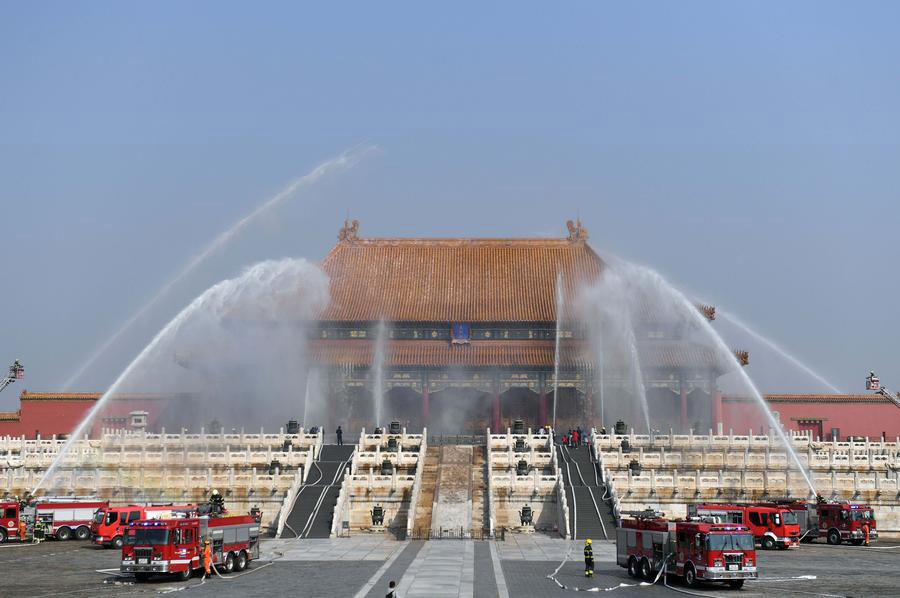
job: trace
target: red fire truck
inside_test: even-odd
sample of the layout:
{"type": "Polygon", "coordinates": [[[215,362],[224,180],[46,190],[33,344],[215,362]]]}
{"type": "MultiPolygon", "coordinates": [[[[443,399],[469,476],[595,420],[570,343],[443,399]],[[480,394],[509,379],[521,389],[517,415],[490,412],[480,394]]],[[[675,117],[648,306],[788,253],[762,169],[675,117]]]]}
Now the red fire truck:
{"type": "Polygon", "coordinates": [[[184,516],[197,510],[196,505],[170,506],[151,506],[129,505],[131,506],[108,507],[98,510],[90,527],[92,542],[105,547],[112,547],[118,549],[122,548],[125,529],[127,525],[139,520],[170,519],[177,516],[184,516]]]}
{"type": "Polygon", "coordinates": [[[245,569],[250,561],[259,557],[259,522],[251,515],[227,515],[219,517],[194,517],[157,520],[140,520],[126,526],[120,571],[133,574],[138,582],[146,581],[153,573],[174,574],[179,580],[187,580],[194,570],[203,567],[203,550],[205,540],[209,537],[214,565],[218,565],[224,574],[245,569]]]}
{"type": "Polygon", "coordinates": [[[23,507],[17,502],[0,502],[0,543],[19,538],[18,529],[20,519],[25,519],[28,531],[32,532],[35,521],[39,519],[45,526],[45,538],[55,538],[60,540],[77,539],[82,540],[90,538],[90,525],[97,509],[108,507],[108,502],[100,502],[93,499],[53,499],[47,500],[43,499],[31,505],[23,507]]]}
{"type": "Polygon", "coordinates": [[[865,540],[865,526],[869,527],[869,542],[875,541],[878,537],[877,525],[873,509],[867,504],[838,501],[828,501],[820,498],[815,504],[804,501],[784,500],[775,501],[771,504],[787,508],[796,514],[801,530],[801,536],[805,542],[820,537],[825,537],[828,543],[836,545],[846,541],[854,545],[861,545],[865,540]]]}
{"type": "Polygon", "coordinates": [[[796,514],[790,509],[780,506],[737,505],[704,504],[688,505],[688,516],[713,517],[723,523],[741,524],[748,527],[756,540],[763,549],[770,550],[776,547],[783,549],[799,546],[800,530],[796,514]]]}
{"type": "Polygon", "coordinates": [[[742,525],[716,523],[710,520],[669,521],[655,515],[624,519],[621,527],[617,528],[617,564],[628,569],[629,575],[653,581],[665,563],[666,573],[683,577],[686,584],[693,587],[701,581],[725,582],[733,589],[741,589],[745,580],[758,578],[757,565],[754,541],[749,529],[742,525]]]}

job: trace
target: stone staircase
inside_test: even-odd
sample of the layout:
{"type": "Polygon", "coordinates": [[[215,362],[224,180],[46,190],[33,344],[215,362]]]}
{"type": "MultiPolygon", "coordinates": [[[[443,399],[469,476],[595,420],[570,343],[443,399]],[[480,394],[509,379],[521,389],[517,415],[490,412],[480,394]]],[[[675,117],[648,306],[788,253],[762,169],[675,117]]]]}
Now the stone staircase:
{"type": "Polygon", "coordinates": [[[603,501],[604,489],[600,481],[599,474],[588,447],[583,446],[576,449],[571,449],[557,444],[559,466],[565,481],[568,501],[570,534],[573,539],[591,538],[596,539],[613,539],[615,530],[615,523],[607,503],[603,501]]]}
{"type": "Polygon", "coordinates": [[[417,505],[415,509],[415,521],[412,529],[420,533],[431,529],[432,523],[432,514],[437,483],[440,457],[440,446],[427,446],[417,505]]]}

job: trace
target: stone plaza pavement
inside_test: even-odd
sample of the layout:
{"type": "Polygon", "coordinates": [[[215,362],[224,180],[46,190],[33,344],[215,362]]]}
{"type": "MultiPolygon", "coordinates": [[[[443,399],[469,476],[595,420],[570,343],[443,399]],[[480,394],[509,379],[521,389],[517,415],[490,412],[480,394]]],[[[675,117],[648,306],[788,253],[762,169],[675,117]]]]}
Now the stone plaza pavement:
{"type": "MultiPolygon", "coordinates": [[[[359,536],[343,539],[272,540],[264,543],[261,559],[275,563],[281,569],[291,564],[347,562],[347,572],[355,578],[355,563],[367,564],[373,560],[382,563],[356,591],[352,598],[371,598],[385,595],[390,580],[397,582],[398,595],[411,598],[473,598],[483,596],[499,596],[542,595],[556,590],[556,585],[545,577],[561,563],[569,552],[569,561],[581,562],[581,542],[574,542],[539,534],[529,535],[508,535],[506,541],[496,542],[446,540],[425,542],[419,541],[402,542],[380,537],[359,536]],[[510,592],[504,571],[513,562],[532,562],[531,573],[545,576],[539,587],[530,588],[527,592],[510,592]]],[[[611,543],[599,541],[594,544],[596,561],[614,562],[616,548],[611,543]]]]}

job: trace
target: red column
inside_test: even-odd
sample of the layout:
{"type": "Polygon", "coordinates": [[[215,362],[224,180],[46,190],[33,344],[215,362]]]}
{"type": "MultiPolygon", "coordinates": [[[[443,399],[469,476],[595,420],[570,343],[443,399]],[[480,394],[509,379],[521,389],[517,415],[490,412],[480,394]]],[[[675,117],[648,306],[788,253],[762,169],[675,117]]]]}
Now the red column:
{"type": "Polygon", "coordinates": [[[685,382],[683,378],[679,378],[680,402],[680,416],[681,432],[684,433],[688,430],[687,405],[687,390],[685,382]]]}
{"type": "Polygon", "coordinates": [[[501,433],[501,404],[499,389],[495,391],[492,409],[492,428],[495,433],[501,433]]]}
{"type": "Polygon", "coordinates": [[[422,402],[422,428],[427,427],[427,424],[429,416],[429,392],[427,384],[423,385],[422,402]]]}
{"type": "Polygon", "coordinates": [[[718,424],[722,423],[722,397],[721,392],[717,387],[713,386],[712,401],[712,423],[715,433],[718,427],[718,424]]]}
{"type": "Polygon", "coordinates": [[[546,426],[548,422],[548,400],[546,391],[542,389],[539,395],[539,413],[538,421],[540,427],[546,426]]]}

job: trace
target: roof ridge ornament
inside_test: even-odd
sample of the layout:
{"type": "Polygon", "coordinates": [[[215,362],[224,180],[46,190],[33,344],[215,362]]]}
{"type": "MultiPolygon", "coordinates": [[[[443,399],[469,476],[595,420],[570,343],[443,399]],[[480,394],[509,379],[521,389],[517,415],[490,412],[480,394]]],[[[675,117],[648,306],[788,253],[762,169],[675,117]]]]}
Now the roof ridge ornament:
{"type": "Polygon", "coordinates": [[[359,226],[359,221],[355,219],[351,221],[345,218],[344,225],[340,230],[338,234],[338,240],[341,242],[349,242],[356,241],[358,238],[357,234],[359,226]]]}
{"type": "Polygon", "coordinates": [[[588,238],[588,232],[579,219],[574,220],[576,221],[568,220],[566,223],[569,233],[567,240],[572,243],[584,243],[588,238]]]}

